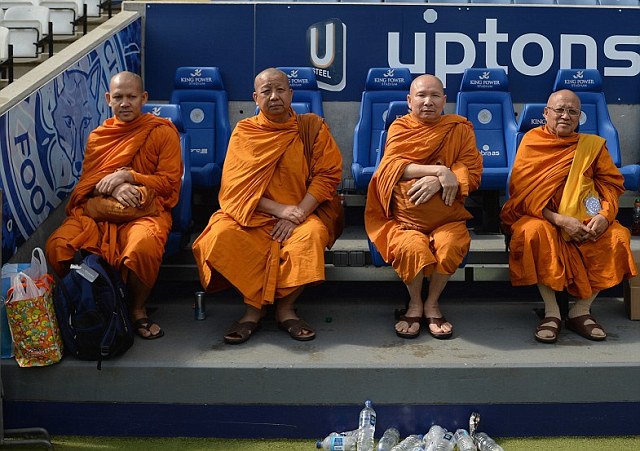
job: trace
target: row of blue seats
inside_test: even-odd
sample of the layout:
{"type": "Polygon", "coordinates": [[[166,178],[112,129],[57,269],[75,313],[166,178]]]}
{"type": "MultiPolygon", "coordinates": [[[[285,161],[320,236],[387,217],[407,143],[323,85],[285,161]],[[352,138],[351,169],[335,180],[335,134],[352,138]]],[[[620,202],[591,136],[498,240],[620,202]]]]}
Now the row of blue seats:
{"type": "MultiPolygon", "coordinates": [[[[180,131],[185,163],[185,175],[180,204],[174,210],[174,236],[170,237],[170,248],[179,248],[180,240],[186,237],[191,217],[191,188],[211,188],[219,185],[227,145],[231,130],[228,117],[228,99],[218,67],[179,67],[176,72],[170,104],[147,104],[145,110],[171,119],[180,131]]],[[[474,124],[478,149],[483,155],[484,167],[481,188],[484,192],[504,190],[520,137],[528,130],[545,122],[542,113],[545,104],[525,104],[517,124],[509,91],[506,73],[501,69],[472,68],[465,71],[457,98],[456,113],[465,116],[474,124]]],[[[357,191],[364,192],[384,150],[385,131],[396,117],[407,113],[406,96],[413,78],[407,68],[371,68],[368,73],[361,101],[359,119],[354,132],[352,173],[357,191]]],[[[627,189],[637,190],[640,183],[640,165],[621,166],[621,157],[617,132],[610,119],[602,88],[602,80],[597,70],[564,69],[558,72],[553,90],[565,88],[576,90],[583,104],[580,125],[581,131],[600,135],[606,138],[613,160],[623,173],[627,189]],[[581,79],[583,83],[575,84],[575,79],[581,79]]],[[[313,112],[323,116],[322,99],[313,70],[307,67],[280,67],[288,76],[294,92],[293,107],[298,113],[313,112]]],[[[489,205],[486,210],[495,212],[497,206],[489,205]]],[[[493,195],[494,204],[499,196],[493,195]]]]}
{"type": "MultiPolygon", "coordinates": [[[[497,68],[470,68],[465,70],[457,96],[456,113],[467,118],[473,123],[479,152],[483,155],[484,168],[480,190],[505,190],[507,179],[520,139],[525,132],[544,123],[543,110],[546,103],[526,104],[517,120],[515,114],[505,70],[497,68]]],[[[412,80],[409,70],[405,68],[375,68],[370,70],[362,97],[360,119],[355,129],[352,171],[357,191],[365,191],[383,151],[382,133],[396,117],[407,113],[406,96],[412,80]],[[400,102],[394,107],[393,101],[400,102]],[[399,109],[397,114],[393,108],[399,109]]],[[[617,131],[610,118],[602,86],[602,79],[597,69],[559,69],[552,90],[567,89],[575,91],[583,104],[579,128],[580,132],[596,134],[605,138],[613,160],[624,176],[626,189],[637,191],[640,184],[640,166],[635,164],[622,166],[621,153],[617,131]]]]}

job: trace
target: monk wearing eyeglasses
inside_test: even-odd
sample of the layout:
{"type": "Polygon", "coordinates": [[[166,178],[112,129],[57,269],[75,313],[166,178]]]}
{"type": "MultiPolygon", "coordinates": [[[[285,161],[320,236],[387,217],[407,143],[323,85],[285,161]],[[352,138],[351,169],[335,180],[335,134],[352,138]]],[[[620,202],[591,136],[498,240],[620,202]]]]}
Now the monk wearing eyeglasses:
{"type": "Polygon", "coordinates": [[[536,328],[534,338],[541,343],[556,343],[561,329],[561,316],[555,292],[566,291],[575,300],[565,320],[565,326],[582,337],[596,341],[606,340],[607,333],[591,314],[591,305],[599,292],[637,274],[630,247],[630,232],[616,221],[620,194],[624,193],[623,177],[612,161],[604,139],[595,135],[577,133],[581,104],[577,95],[568,89],[552,93],[544,110],[546,124],[527,132],[520,144],[513,167],[509,187],[510,197],[501,210],[501,219],[510,238],[509,262],[511,281],[514,286],[537,285],[545,306],[545,315],[536,328]]]}

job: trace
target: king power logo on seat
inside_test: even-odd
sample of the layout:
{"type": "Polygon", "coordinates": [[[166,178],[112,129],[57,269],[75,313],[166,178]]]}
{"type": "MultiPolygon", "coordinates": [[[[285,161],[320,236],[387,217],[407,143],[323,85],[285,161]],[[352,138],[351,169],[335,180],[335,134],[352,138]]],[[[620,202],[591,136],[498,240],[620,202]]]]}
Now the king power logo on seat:
{"type": "Polygon", "coordinates": [[[315,73],[319,88],[330,91],[342,91],[346,85],[346,45],[347,27],[343,22],[336,18],[332,18],[313,24],[307,29],[306,38],[309,55],[309,61],[315,73]]]}

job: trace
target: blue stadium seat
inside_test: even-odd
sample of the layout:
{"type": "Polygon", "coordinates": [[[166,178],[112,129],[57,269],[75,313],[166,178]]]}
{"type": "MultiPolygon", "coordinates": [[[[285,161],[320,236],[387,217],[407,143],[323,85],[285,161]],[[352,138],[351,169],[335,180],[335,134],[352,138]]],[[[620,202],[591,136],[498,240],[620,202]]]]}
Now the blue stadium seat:
{"type": "Polygon", "coordinates": [[[473,124],[478,151],[483,155],[483,170],[479,193],[482,198],[482,224],[480,230],[484,233],[495,233],[499,231],[500,193],[506,189],[508,176],[515,157],[516,145],[516,121],[506,73],[502,68],[470,68],[465,70],[457,97],[456,113],[467,118],[473,124]]]}
{"type": "Polygon", "coordinates": [[[185,132],[179,105],[171,104],[162,104],[148,103],[143,106],[142,112],[149,113],[171,120],[179,131],[182,156],[184,168],[180,193],[178,203],[172,210],[173,225],[165,247],[164,258],[169,257],[179,252],[189,240],[192,217],[192,186],[189,155],[190,146],[189,143],[189,137],[185,132]]]}
{"type": "Polygon", "coordinates": [[[171,103],[180,105],[185,131],[190,137],[190,157],[193,187],[209,189],[219,186],[223,164],[231,131],[228,114],[228,100],[219,69],[215,67],[179,67],[176,71],[173,91],[171,95],[171,103]]]}
{"type": "Polygon", "coordinates": [[[517,128],[516,151],[519,146],[524,134],[530,130],[545,124],[546,121],[543,114],[546,103],[527,103],[529,104],[524,104],[517,123],[517,128]]]}
{"type": "Polygon", "coordinates": [[[499,190],[504,189],[509,169],[512,165],[515,156],[516,132],[516,120],[506,74],[504,70],[499,68],[471,68],[465,70],[457,97],[456,113],[467,118],[473,123],[478,149],[483,156],[483,171],[480,190],[499,190]]]}
{"type": "MultiPolygon", "coordinates": [[[[378,167],[381,159],[384,154],[387,133],[390,126],[396,118],[401,117],[409,113],[406,99],[402,101],[393,101],[388,104],[388,108],[383,115],[384,117],[384,129],[380,136],[376,161],[374,172],[378,167]]],[[[375,267],[388,266],[373,243],[367,238],[372,262],[375,267]]]]}
{"type": "Polygon", "coordinates": [[[375,167],[380,139],[380,135],[384,129],[384,114],[387,110],[390,102],[396,100],[406,100],[412,79],[411,74],[408,68],[371,68],[368,72],[362,96],[358,121],[354,130],[353,154],[352,173],[356,191],[366,192],[367,188],[375,167]]]}
{"type": "Polygon", "coordinates": [[[602,77],[597,69],[559,69],[554,84],[553,91],[568,89],[574,91],[580,99],[582,112],[579,121],[579,128],[581,133],[596,134],[606,139],[606,144],[614,163],[620,170],[625,180],[624,184],[627,190],[638,191],[640,183],[640,164],[622,165],[621,152],[617,130],[611,120],[602,86],[602,77]]]}
{"type": "Polygon", "coordinates": [[[293,90],[293,96],[292,107],[297,114],[312,112],[324,118],[322,94],[318,87],[315,74],[311,67],[277,67],[281,70],[286,73],[289,80],[290,85],[293,90]]]}

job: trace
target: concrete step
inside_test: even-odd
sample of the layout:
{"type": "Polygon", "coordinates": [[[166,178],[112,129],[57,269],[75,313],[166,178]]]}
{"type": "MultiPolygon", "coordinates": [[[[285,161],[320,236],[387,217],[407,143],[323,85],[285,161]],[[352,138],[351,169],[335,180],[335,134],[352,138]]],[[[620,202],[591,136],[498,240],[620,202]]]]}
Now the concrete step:
{"type": "Polygon", "coordinates": [[[377,411],[379,431],[394,424],[404,434],[426,431],[433,422],[452,429],[466,426],[471,411],[481,412],[482,429],[495,436],[602,435],[640,435],[640,422],[632,420],[640,415],[640,362],[636,353],[640,338],[640,322],[627,321],[620,297],[600,297],[592,310],[610,336],[605,342],[590,342],[564,329],[556,345],[540,345],[532,336],[538,320],[535,309],[542,307],[534,289],[514,289],[507,283],[483,282],[450,284],[442,297],[442,309],[455,328],[452,340],[435,340],[426,333],[413,340],[401,339],[394,334],[394,309],[404,306],[406,291],[400,282],[330,282],[305,290],[297,305],[299,314],[316,327],[318,336],[311,342],[296,342],[276,327],[271,310],[261,328],[249,342],[236,346],[223,344],[222,333],[243,312],[241,297],[233,291],[205,296],[207,319],[194,321],[193,294],[199,285],[187,282],[171,283],[162,280],[152,296],[151,315],[166,330],[165,338],[152,341],[138,339],[126,354],[103,363],[101,372],[94,362],[79,361],[69,357],[50,367],[23,369],[10,360],[2,361],[5,425],[12,428],[40,425],[55,435],[198,436],[227,437],[321,437],[334,430],[354,430],[363,401],[371,398],[377,411]]]}

